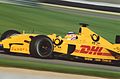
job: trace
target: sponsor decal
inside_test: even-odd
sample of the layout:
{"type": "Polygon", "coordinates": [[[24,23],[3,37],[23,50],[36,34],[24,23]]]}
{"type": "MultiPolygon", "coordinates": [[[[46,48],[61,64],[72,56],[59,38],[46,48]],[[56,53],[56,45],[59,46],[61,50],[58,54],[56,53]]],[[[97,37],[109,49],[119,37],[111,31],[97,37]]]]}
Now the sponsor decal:
{"type": "Polygon", "coordinates": [[[61,47],[62,42],[63,44],[63,40],[62,40],[57,37],[58,38],[54,39],[53,40],[54,47],[62,48],[61,47]]]}
{"type": "Polygon", "coordinates": [[[92,44],[101,44],[99,42],[100,38],[101,37],[96,34],[91,34],[93,35],[90,35],[92,40],[93,40],[92,44]]]}
{"type": "Polygon", "coordinates": [[[104,47],[99,47],[86,45],[81,45],[80,48],[80,50],[76,49],[75,52],[80,53],[93,55],[97,55],[108,56],[112,56],[111,53],[102,52],[103,48],[104,47]]]}
{"type": "Polygon", "coordinates": [[[57,46],[61,45],[63,42],[63,40],[61,40],[58,38],[54,39],[53,38],[53,43],[57,46]]]}
{"type": "Polygon", "coordinates": [[[20,48],[12,47],[11,50],[16,51],[28,51],[28,49],[26,48],[20,48]]]}
{"type": "Polygon", "coordinates": [[[100,36],[96,35],[97,34],[92,34],[91,37],[94,42],[98,42],[100,40],[100,36]]]}

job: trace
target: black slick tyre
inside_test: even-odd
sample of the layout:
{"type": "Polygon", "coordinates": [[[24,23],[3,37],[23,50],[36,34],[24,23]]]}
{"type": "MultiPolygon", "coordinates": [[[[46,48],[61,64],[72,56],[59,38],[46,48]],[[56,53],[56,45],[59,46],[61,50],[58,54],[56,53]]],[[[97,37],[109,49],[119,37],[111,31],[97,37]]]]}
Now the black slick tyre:
{"type": "Polygon", "coordinates": [[[20,34],[21,34],[21,33],[15,30],[9,30],[5,32],[1,35],[1,36],[0,40],[4,40],[4,39],[9,37],[13,35],[20,34]]]}
{"type": "MultiPolygon", "coordinates": [[[[21,34],[21,33],[15,30],[9,30],[7,31],[2,34],[0,39],[1,41],[9,37],[17,34],[21,34]]],[[[6,54],[10,54],[10,49],[2,49],[4,50],[6,54]]]]}
{"type": "Polygon", "coordinates": [[[30,54],[35,57],[40,58],[50,58],[52,56],[53,52],[53,44],[52,40],[48,37],[44,35],[39,35],[35,37],[31,40],[30,47],[30,54]]]}

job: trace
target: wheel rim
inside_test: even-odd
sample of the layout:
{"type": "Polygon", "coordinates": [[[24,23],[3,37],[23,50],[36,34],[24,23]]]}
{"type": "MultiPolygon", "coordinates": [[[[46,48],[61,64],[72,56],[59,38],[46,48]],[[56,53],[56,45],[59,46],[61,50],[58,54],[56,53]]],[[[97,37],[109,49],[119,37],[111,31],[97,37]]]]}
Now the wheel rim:
{"type": "Polygon", "coordinates": [[[52,46],[51,42],[47,39],[43,39],[37,42],[37,53],[42,57],[46,57],[50,55],[52,51],[52,46]]]}

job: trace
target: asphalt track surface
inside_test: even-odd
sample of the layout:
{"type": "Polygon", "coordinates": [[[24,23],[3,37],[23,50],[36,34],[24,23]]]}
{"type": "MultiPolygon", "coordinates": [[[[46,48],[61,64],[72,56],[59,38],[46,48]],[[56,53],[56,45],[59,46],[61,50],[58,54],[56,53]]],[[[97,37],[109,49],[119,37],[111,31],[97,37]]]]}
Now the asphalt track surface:
{"type": "Polygon", "coordinates": [[[74,67],[72,66],[77,67],[79,67],[92,68],[106,70],[111,71],[120,72],[120,68],[116,66],[105,65],[99,64],[93,64],[89,63],[77,62],[64,60],[56,59],[43,59],[35,58],[27,56],[28,57],[24,56],[21,56],[17,55],[19,56],[14,55],[10,55],[4,54],[1,53],[0,55],[0,59],[17,60],[15,61],[20,60],[31,62],[42,63],[54,64],[61,65],[70,66],[74,67]]]}
{"type": "Polygon", "coordinates": [[[102,2],[88,0],[62,0],[65,1],[78,3],[90,4],[93,5],[102,6],[115,7],[116,7],[120,8],[119,4],[113,3],[104,2],[100,1],[102,2]]]}
{"type": "Polygon", "coordinates": [[[45,0],[45,1],[43,1],[43,3],[49,3],[49,4],[57,4],[57,5],[63,5],[64,6],[78,7],[78,8],[87,8],[87,9],[102,10],[102,11],[118,12],[119,13],[120,12],[120,8],[119,8],[120,7],[119,5],[113,5],[113,4],[110,4],[110,3],[108,4],[107,3],[105,4],[105,3],[101,3],[101,4],[100,3],[95,3],[95,2],[94,3],[93,2],[87,2],[87,1],[86,2],[85,1],[81,1],[81,2],[76,2],[72,0],[69,3],[68,1],[63,1],[63,0],[54,0],[53,2],[52,0],[45,0]],[[72,1],[72,2],[71,2],[72,1]]]}
{"type": "Polygon", "coordinates": [[[120,4],[120,0],[86,0],[84,1],[89,1],[100,2],[111,3],[116,4],[120,4]]]}
{"type": "MultiPolygon", "coordinates": [[[[51,60],[47,59],[40,59],[29,57],[14,56],[10,55],[0,54],[0,58],[3,58],[13,60],[21,60],[33,62],[39,62],[37,63],[41,62],[55,64],[60,64],[68,66],[84,67],[93,68],[101,69],[113,71],[120,72],[120,68],[115,66],[102,65],[98,64],[83,63],[79,62],[74,62],[62,60],[52,59],[51,60]]],[[[96,17],[101,18],[111,19],[120,21],[120,16],[116,15],[104,14],[92,12],[84,11],[69,9],[61,8],[57,7],[47,6],[41,5],[41,7],[43,7],[52,11],[58,11],[67,13],[72,14],[80,15],[87,16],[92,16],[96,17]]]]}

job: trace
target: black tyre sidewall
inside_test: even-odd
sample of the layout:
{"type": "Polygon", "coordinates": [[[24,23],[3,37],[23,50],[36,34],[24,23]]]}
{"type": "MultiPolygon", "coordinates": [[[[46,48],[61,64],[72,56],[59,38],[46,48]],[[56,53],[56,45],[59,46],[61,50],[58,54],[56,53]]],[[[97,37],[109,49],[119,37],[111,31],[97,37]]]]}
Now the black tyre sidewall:
{"type": "Polygon", "coordinates": [[[48,37],[44,35],[39,35],[35,37],[34,37],[31,42],[30,45],[30,54],[35,57],[40,58],[50,58],[52,56],[53,50],[53,45],[52,40],[48,37]],[[44,41],[47,41],[50,45],[50,50],[47,55],[44,56],[43,57],[42,52],[38,52],[39,48],[39,44],[44,41]]]}
{"type": "Polygon", "coordinates": [[[5,32],[1,35],[1,36],[0,40],[4,40],[4,39],[9,37],[15,34],[21,34],[21,33],[15,30],[9,30],[5,32]]]}
{"type": "MultiPolygon", "coordinates": [[[[21,33],[15,30],[9,30],[7,31],[2,34],[0,39],[1,41],[13,35],[17,34],[21,34],[21,33]]],[[[10,49],[4,49],[4,50],[6,54],[10,54],[10,49]]]]}

